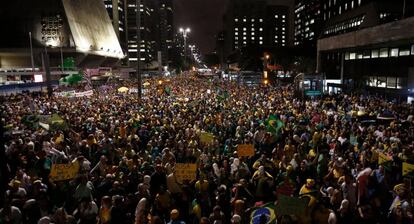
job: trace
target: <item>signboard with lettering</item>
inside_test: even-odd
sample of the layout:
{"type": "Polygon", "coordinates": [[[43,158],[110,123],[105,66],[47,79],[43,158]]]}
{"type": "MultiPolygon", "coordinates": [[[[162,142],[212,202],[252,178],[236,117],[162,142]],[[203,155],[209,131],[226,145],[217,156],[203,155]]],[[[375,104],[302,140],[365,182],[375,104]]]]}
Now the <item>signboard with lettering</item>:
{"type": "Polygon", "coordinates": [[[50,174],[49,176],[51,181],[61,181],[74,179],[78,173],[79,169],[79,163],[77,162],[73,163],[65,164],[53,164],[51,170],[50,174]]]}
{"type": "Polygon", "coordinates": [[[306,96],[318,96],[322,95],[320,90],[306,90],[305,93],[306,96]]]}
{"type": "Polygon", "coordinates": [[[175,167],[175,171],[174,175],[176,178],[177,182],[181,184],[184,183],[186,182],[184,181],[192,181],[196,179],[196,174],[197,166],[196,164],[184,163],[176,163],[175,167]]]}

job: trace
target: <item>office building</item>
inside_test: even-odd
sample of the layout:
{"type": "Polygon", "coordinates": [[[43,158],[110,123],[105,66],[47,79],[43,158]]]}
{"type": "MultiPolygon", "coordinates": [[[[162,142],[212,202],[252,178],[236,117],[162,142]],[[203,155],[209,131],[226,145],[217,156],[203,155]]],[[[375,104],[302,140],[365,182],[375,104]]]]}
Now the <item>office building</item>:
{"type": "Polygon", "coordinates": [[[323,20],[322,16],[323,12],[321,0],[298,0],[295,2],[294,17],[294,46],[303,47],[310,47],[314,49],[316,48],[316,41],[320,34],[323,24],[323,20]]]}
{"type": "Polygon", "coordinates": [[[411,29],[414,25],[414,2],[407,1],[405,5],[401,2],[388,1],[348,0],[350,1],[329,0],[324,2],[324,13],[323,17],[326,22],[321,37],[318,41],[317,48],[317,71],[325,75],[328,80],[339,80],[339,83],[328,85],[328,91],[349,91],[363,88],[369,91],[386,94],[393,96],[407,97],[411,94],[408,90],[414,89],[414,29],[411,29]]]}
{"type": "Polygon", "coordinates": [[[173,0],[159,0],[158,6],[159,12],[159,30],[158,28],[159,34],[159,43],[158,50],[161,51],[162,57],[162,64],[167,65],[171,62],[171,58],[173,47],[175,28],[173,22],[173,0]]]}
{"type": "Polygon", "coordinates": [[[245,47],[270,48],[275,47],[286,47],[292,45],[293,35],[293,6],[292,1],[272,0],[274,1],[258,0],[254,1],[248,0],[233,0],[229,2],[224,18],[224,55],[228,56],[231,52],[239,50],[245,47]]]}

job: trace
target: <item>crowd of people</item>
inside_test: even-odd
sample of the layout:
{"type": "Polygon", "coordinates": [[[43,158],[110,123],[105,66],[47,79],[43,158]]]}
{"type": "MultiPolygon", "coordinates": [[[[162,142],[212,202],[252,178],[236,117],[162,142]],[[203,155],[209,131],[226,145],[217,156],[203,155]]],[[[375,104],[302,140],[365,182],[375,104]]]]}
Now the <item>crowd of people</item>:
{"type": "Polygon", "coordinates": [[[142,100],[134,93],[118,93],[118,88],[122,86],[133,88],[134,83],[120,82],[100,90],[96,89],[93,96],[79,98],[30,93],[2,97],[1,110],[5,157],[1,176],[5,189],[0,211],[0,223],[68,224],[72,223],[129,224],[248,224],[297,223],[413,223],[411,178],[402,172],[402,163],[414,164],[414,125],[413,116],[414,108],[411,104],[390,102],[380,97],[342,94],[322,96],[314,99],[295,98],[292,86],[248,86],[228,81],[181,75],[167,79],[149,79],[142,100]],[[281,195],[294,198],[308,198],[304,214],[281,214],[275,209],[276,220],[267,214],[253,220],[255,208],[272,204],[277,207],[281,195]],[[55,164],[75,164],[79,164],[74,178],[56,181],[49,174],[55,164]],[[195,179],[176,181],[175,168],[176,163],[197,164],[195,179]],[[27,122],[27,116],[51,115],[56,113],[65,123],[58,126],[48,126],[27,122]],[[247,157],[238,155],[239,144],[253,144],[255,154],[247,157]],[[281,126],[275,131],[269,128],[269,117],[276,117],[281,126]],[[201,141],[201,133],[208,133],[215,137],[209,142],[201,141]]]}

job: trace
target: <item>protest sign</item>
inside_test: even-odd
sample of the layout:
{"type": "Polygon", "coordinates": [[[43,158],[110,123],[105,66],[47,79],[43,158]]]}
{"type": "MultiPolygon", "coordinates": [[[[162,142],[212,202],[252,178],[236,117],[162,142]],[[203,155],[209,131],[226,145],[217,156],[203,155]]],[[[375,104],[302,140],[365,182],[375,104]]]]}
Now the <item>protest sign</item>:
{"type": "Polygon", "coordinates": [[[174,175],[176,178],[177,182],[181,184],[185,182],[185,180],[192,181],[196,179],[196,174],[197,166],[196,164],[184,163],[176,163],[175,167],[175,171],[174,175]]]}
{"type": "Polygon", "coordinates": [[[206,132],[201,132],[200,137],[200,142],[204,144],[209,144],[213,143],[215,136],[213,134],[206,132]]]}
{"type": "Polygon", "coordinates": [[[402,167],[402,175],[405,176],[409,175],[413,177],[414,177],[414,164],[410,164],[405,162],[403,162],[402,167]]]}
{"type": "Polygon", "coordinates": [[[243,157],[250,157],[255,155],[255,150],[253,145],[251,144],[239,144],[237,148],[237,152],[238,156],[243,157]]]}
{"type": "Polygon", "coordinates": [[[77,162],[73,163],[67,164],[53,164],[51,170],[49,177],[50,177],[50,180],[55,181],[60,181],[69,180],[75,178],[78,173],[79,169],[79,163],[77,162]]]}

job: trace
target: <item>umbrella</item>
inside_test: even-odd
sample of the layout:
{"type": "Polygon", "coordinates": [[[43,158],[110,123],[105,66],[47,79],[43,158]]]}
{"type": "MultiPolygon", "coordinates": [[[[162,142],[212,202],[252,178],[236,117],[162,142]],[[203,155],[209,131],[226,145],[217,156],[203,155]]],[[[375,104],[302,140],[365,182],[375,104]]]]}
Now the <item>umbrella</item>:
{"type": "Polygon", "coordinates": [[[143,82],[143,86],[149,86],[151,84],[149,82],[145,82],[144,84],[143,82]]]}
{"type": "Polygon", "coordinates": [[[126,87],[120,87],[119,89],[118,87],[118,92],[123,93],[128,92],[129,89],[126,87]]]}

